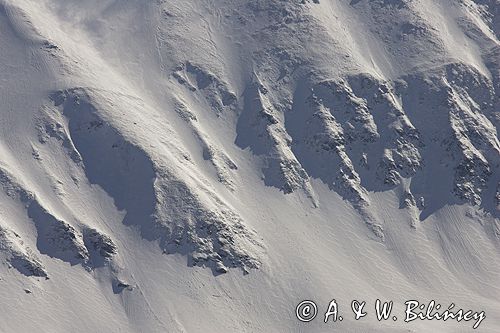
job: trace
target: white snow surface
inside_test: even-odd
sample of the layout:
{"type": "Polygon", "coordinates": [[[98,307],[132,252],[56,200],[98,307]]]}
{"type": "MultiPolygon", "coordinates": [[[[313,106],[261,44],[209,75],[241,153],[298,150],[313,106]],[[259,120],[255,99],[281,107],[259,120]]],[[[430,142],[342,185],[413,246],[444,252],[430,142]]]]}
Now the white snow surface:
{"type": "Polygon", "coordinates": [[[0,0],[0,332],[361,332],[472,332],[472,322],[428,321],[403,322],[404,301],[414,299],[486,312],[486,317],[477,332],[500,332],[500,105],[500,2],[493,0],[0,0]],[[310,324],[297,321],[294,307],[304,299],[314,299],[321,311],[310,324]],[[377,321],[372,311],[375,300],[393,300],[399,320],[377,321]],[[344,321],[324,324],[321,318],[332,298],[338,301],[344,321]],[[356,321],[350,309],[351,300],[366,300],[369,317],[356,321]]]}

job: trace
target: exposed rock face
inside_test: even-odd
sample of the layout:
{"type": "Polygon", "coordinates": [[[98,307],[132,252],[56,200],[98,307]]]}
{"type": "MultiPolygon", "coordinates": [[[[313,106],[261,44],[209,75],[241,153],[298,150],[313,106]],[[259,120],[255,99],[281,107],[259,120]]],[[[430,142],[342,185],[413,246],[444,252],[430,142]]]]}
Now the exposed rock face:
{"type": "Polygon", "coordinates": [[[13,267],[26,276],[47,277],[47,272],[45,268],[34,252],[26,245],[18,234],[10,230],[4,228],[0,228],[0,255],[13,267]]]}
{"type": "Polygon", "coordinates": [[[92,228],[88,228],[83,231],[83,240],[85,245],[89,252],[89,256],[93,266],[98,266],[103,265],[107,262],[111,260],[118,252],[118,248],[110,237],[92,228]]]}
{"type": "MultiPolygon", "coordinates": [[[[404,77],[392,82],[381,81],[366,75],[358,75],[335,81],[325,81],[305,87],[301,86],[290,109],[280,112],[270,104],[267,109],[275,110],[274,115],[268,114],[265,123],[247,122],[254,125],[253,142],[263,141],[258,147],[279,146],[279,140],[258,133],[269,127],[280,128],[279,133],[285,133],[289,140],[280,146],[292,148],[286,158],[297,162],[290,164],[283,157],[280,164],[284,169],[283,174],[296,175],[288,186],[280,185],[279,177],[269,180],[274,174],[266,174],[266,183],[280,187],[287,193],[307,184],[309,177],[319,178],[356,206],[362,203],[368,204],[367,191],[383,191],[396,187],[403,178],[434,179],[441,173],[446,175],[438,181],[445,196],[442,200],[451,203],[456,201],[479,205],[485,200],[489,202],[493,198],[483,198],[483,191],[498,168],[500,148],[495,124],[499,112],[493,108],[496,94],[491,81],[473,69],[459,64],[453,64],[429,73],[404,77]]],[[[432,197],[433,187],[413,182],[410,191],[417,191],[420,198],[432,197]]],[[[252,110],[266,110],[260,103],[252,110]]],[[[260,151],[270,158],[273,153],[260,151]]]]}
{"type": "MultiPolygon", "coordinates": [[[[72,142],[81,155],[86,174],[90,181],[102,187],[114,200],[118,208],[127,212],[122,223],[128,225],[137,225],[147,240],[158,240],[165,253],[179,253],[186,254],[190,265],[207,266],[220,273],[222,266],[240,268],[245,272],[252,268],[257,268],[261,265],[257,254],[261,243],[256,240],[253,232],[244,226],[242,218],[236,213],[214,193],[206,189],[207,198],[202,198],[191,189],[190,180],[184,179],[174,168],[154,159],[144,150],[99,117],[97,94],[93,100],[85,89],[74,89],[54,94],[53,99],[69,122],[68,129],[72,142]]],[[[104,235],[96,235],[95,231],[89,230],[83,236],[86,243],[104,258],[111,256],[116,250],[104,235]]],[[[226,157],[226,168],[235,169],[235,165],[226,157]]],[[[219,161],[214,155],[208,155],[212,162],[219,161]]],[[[184,158],[182,163],[189,163],[184,158]]]]}
{"type": "MultiPolygon", "coordinates": [[[[85,227],[85,232],[80,231],[80,225],[73,225],[57,217],[41,204],[34,193],[26,190],[24,185],[19,184],[8,171],[0,168],[0,185],[8,196],[15,200],[19,200],[25,207],[27,217],[33,221],[37,232],[36,243],[37,250],[42,254],[65,261],[72,265],[79,264],[89,270],[102,265],[104,259],[109,260],[117,253],[117,249],[110,237],[85,227]]],[[[22,273],[26,275],[47,276],[45,269],[35,254],[35,252],[25,245],[18,234],[8,229],[0,229],[0,249],[6,252],[7,260],[22,273]]]]}
{"type": "MultiPolygon", "coordinates": [[[[500,147],[497,130],[500,122],[498,93],[499,85],[498,10],[493,1],[457,1],[444,16],[442,6],[431,2],[388,0],[366,1],[239,1],[203,2],[184,7],[167,0],[145,5],[154,15],[154,29],[145,28],[155,51],[134,58],[131,54],[117,55],[113,45],[114,29],[87,31],[92,56],[81,58],[73,39],[48,33],[42,24],[25,20],[11,21],[12,30],[36,46],[42,60],[37,67],[52,66],[57,87],[43,92],[50,95],[28,121],[36,135],[30,142],[31,155],[47,175],[56,164],[70,180],[47,177],[57,198],[53,204],[43,199],[46,193],[4,172],[2,182],[6,193],[22,202],[37,231],[38,251],[70,263],[93,269],[110,263],[120,250],[106,230],[74,216],[67,205],[81,185],[112,200],[111,210],[127,226],[136,226],[145,239],[158,242],[164,253],[185,253],[189,264],[206,266],[219,273],[232,266],[245,270],[261,266],[264,247],[258,235],[245,223],[245,216],[230,204],[246,184],[239,165],[255,166],[262,183],[288,194],[304,192],[316,209],[319,202],[312,180],[319,180],[353,206],[379,238],[384,239],[384,223],[371,208],[372,193],[394,191],[399,197],[399,208],[409,210],[413,226],[445,205],[468,203],[498,217],[500,147]],[[441,19],[456,33],[453,41],[434,25],[441,19]],[[64,160],[64,166],[52,162],[52,153],[64,160]],[[152,65],[146,73],[139,69],[142,62],[152,65]],[[205,13],[201,25],[196,13],[205,13]],[[456,51],[456,45],[465,45],[463,52],[456,51]]],[[[7,5],[5,11],[28,17],[30,9],[7,5]]],[[[102,26],[96,21],[81,26],[102,26]]],[[[138,52],[145,45],[134,44],[138,52]]]]}
{"type": "MultiPolygon", "coordinates": [[[[0,331],[11,332],[235,332],[292,332],[304,329],[293,308],[302,298],[316,301],[320,312],[325,298],[334,295],[341,307],[356,298],[402,301],[416,290],[421,298],[456,301],[456,308],[484,310],[488,315],[480,331],[500,333],[500,323],[490,319],[500,312],[500,155],[500,29],[500,0],[0,0],[0,297],[0,331]]],[[[410,328],[403,320],[376,321],[372,319],[339,323],[344,331],[404,331],[410,328]]],[[[438,323],[423,320],[415,324],[419,331],[464,331],[472,322],[438,323]]],[[[327,330],[321,312],[306,328],[314,332],[327,330]]]]}

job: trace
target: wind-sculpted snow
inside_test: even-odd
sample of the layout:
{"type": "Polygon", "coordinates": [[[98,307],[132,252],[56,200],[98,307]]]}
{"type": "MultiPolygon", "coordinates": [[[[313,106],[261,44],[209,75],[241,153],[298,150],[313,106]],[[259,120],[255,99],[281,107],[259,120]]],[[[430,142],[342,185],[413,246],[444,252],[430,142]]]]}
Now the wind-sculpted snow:
{"type": "Polygon", "coordinates": [[[281,189],[286,193],[290,193],[297,189],[303,189],[310,193],[311,189],[305,172],[290,149],[291,140],[284,126],[278,117],[281,112],[274,107],[266,95],[268,91],[265,87],[258,83],[253,83],[244,91],[244,104],[242,112],[237,125],[237,130],[236,144],[242,148],[249,147],[254,154],[259,155],[264,155],[266,159],[266,167],[263,171],[266,185],[275,186],[281,189]]]}
{"type": "Polygon", "coordinates": [[[229,189],[234,190],[235,185],[234,174],[238,168],[234,161],[221,149],[214,144],[200,126],[197,118],[188,108],[185,104],[180,101],[175,104],[175,109],[178,114],[188,125],[199,142],[199,143],[203,150],[203,158],[211,162],[216,171],[219,181],[228,187],[229,189]]]}
{"type": "Polygon", "coordinates": [[[15,268],[21,273],[27,276],[47,277],[47,273],[45,268],[31,249],[25,245],[20,236],[15,232],[8,229],[0,228],[0,251],[3,258],[4,256],[11,266],[15,268]]]}
{"type": "Polygon", "coordinates": [[[498,332],[500,205],[500,41],[500,6],[496,0],[156,0],[152,1],[112,0],[0,0],[0,296],[6,299],[0,312],[17,320],[0,320],[0,331],[51,331],[196,332],[200,330],[219,332],[374,331],[461,331],[462,326],[424,321],[404,327],[403,321],[345,320],[326,327],[319,317],[308,325],[297,321],[293,310],[299,299],[335,299],[345,305],[353,299],[439,298],[487,309],[484,332],[498,332]]]}
{"type": "Polygon", "coordinates": [[[221,201],[215,194],[207,192],[208,198],[204,200],[193,192],[183,180],[175,177],[169,167],[160,160],[153,160],[144,150],[130,142],[121,134],[102,119],[88,94],[82,88],[55,93],[52,97],[56,106],[60,106],[62,112],[68,119],[68,126],[72,141],[81,156],[86,175],[90,182],[100,186],[113,198],[117,208],[126,212],[123,223],[127,225],[138,225],[142,236],[149,241],[158,240],[165,253],[180,253],[188,255],[188,265],[210,266],[215,273],[226,273],[228,267],[239,267],[245,272],[251,268],[259,268],[260,262],[255,251],[260,245],[254,238],[254,234],[245,227],[241,218],[221,201]]]}
{"type": "Polygon", "coordinates": [[[334,81],[323,81],[309,86],[299,85],[293,97],[293,106],[280,112],[268,100],[266,107],[260,95],[253,99],[261,104],[248,108],[256,113],[252,120],[244,111],[239,121],[248,129],[241,128],[236,142],[244,147],[242,138],[248,133],[247,141],[254,143],[253,152],[271,157],[278,156],[283,175],[295,175],[279,181],[280,175],[264,172],[266,184],[277,186],[288,193],[307,184],[309,177],[319,178],[356,207],[369,204],[368,191],[383,191],[392,189],[408,178],[413,178],[408,195],[416,195],[420,202],[432,202],[429,206],[420,205],[423,219],[442,205],[465,201],[475,205],[483,204],[491,214],[499,214],[492,204],[494,193],[482,194],[489,183],[494,184],[498,176],[497,166],[500,152],[496,128],[490,120],[496,121],[499,112],[492,107],[496,97],[491,81],[473,69],[457,64],[421,74],[405,76],[395,81],[380,81],[369,75],[357,75],[334,81]],[[281,155],[271,152],[274,147],[292,148],[290,153],[281,155]],[[285,138],[281,141],[270,135],[273,127],[285,138]],[[295,164],[285,163],[290,158],[295,164]]]}
{"type": "MultiPolygon", "coordinates": [[[[116,253],[116,247],[108,236],[101,234],[96,230],[92,230],[89,236],[89,230],[85,230],[85,235],[79,230],[67,222],[56,217],[44,207],[37,199],[34,193],[26,189],[15,180],[11,174],[4,169],[0,169],[0,184],[5,192],[11,199],[16,200],[25,206],[27,216],[32,220],[37,231],[37,238],[36,245],[39,253],[68,262],[72,265],[80,264],[89,270],[102,265],[116,253]],[[86,245],[91,246],[91,254],[86,245]],[[108,250],[103,246],[105,242],[108,250]],[[96,250],[105,249],[97,252],[96,250]]],[[[47,272],[32,250],[27,247],[22,250],[15,248],[23,245],[22,240],[13,241],[13,236],[20,238],[15,232],[5,229],[0,238],[0,247],[12,256],[10,260],[11,264],[22,273],[26,275],[47,276],[47,272]]]]}
{"type": "Polygon", "coordinates": [[[497,129],[492,123],[498,115],[498,111],[492,106],[497,97],[490,81],[475,71],[462,65],[451,65],[424,78],[407,78],[408,85],[404,89],[402,101],[407,107],[410,118],[415,119],[415,126],[421,133],[425,147],[422,154],[426,166],[424,171],[427,175],[417,174],[415,178],[415,192],[420,192],[427,201],[435,206],[424,211],[426,216],[445,204],[456,202],[456,199],[478,205],[482,204],[485,209],[498,217],[498,212],[492,204],[494,194],[490,191],[482,193],[485,188],[493,188],[498,179],[498,160],[500,152],[497,129]],[[432,177],[432,183],[426,181],[429,173],[445,177],[432,177]],[[422,193],[425,188],[430,193],[422,193]],[[419,179],[423,184],[418,185],[419,179]],[[431,100],[428,96],[435,96],[431,100]],[[424,113],[421,117],[415,117],[424,113]]]}

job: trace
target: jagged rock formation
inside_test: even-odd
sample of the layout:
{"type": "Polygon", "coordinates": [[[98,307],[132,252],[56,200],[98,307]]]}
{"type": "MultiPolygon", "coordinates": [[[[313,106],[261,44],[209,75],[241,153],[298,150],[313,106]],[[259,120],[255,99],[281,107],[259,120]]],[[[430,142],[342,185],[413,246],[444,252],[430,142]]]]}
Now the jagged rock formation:
{"type": "Polygon", "coordinates": [[[32,250],[26,246],[18,234],[8,229],[0,228],[0,254],[8,263],[8,264],[16,269],[21,273],[27,276],[44,277],[48,276],[45,268],[32,250]]]}
{"type": "MultiPolygon", "coordinates": [[[[132,142],[103,120],[86,90],[82,89],[74,89],[53,94],[55,105],[61,107],[61,111],[68,120],[68,129],[73,143],[82,158],[82,163],[89,181],[102,187],[114,200],[118,208],[126,211],[123,224],[139,226],[143,237],[150,240],[158,240],[165,253],[178,253],[187,254],[189,265],[209,266],[216,272],[225,272],[225,267],[239,267],[245,272],[251,268],[258,268],[260,263],[256,249],[260,246],[253,233],[244,226],[241,218],[213,193],[206,192],[210,196],[208,200],[195,195],[186,181],[176,176],[174,169],[149,156],[147,152],[132,142]]],[[[227,156],[227,165],[235,167],[227,156]]]]}
{"type": "MultiPolygon", "coordinates": [[[[101,265],[104,260],[109,260],[117,251],[116,247],[110,237],[100,233],[96,230],[86,230],[85,234],[67,222],[54,216],[36,197],[34,193],[26,190],[24,186],[19,184],[9,172],[0,167],[0,184],[4,191],[11,199],[19,201],[25,206],[27,217],[33,221],[37,232],[36,248],[42,254],[65,261],[72,265],[80,264],[89,270],[101,265]],[[91,253],[87,247],[91,245],[91,253]]],[[[23,242],[18,234],[8,229],[1,229],[0,246],[6,253],[12,265],[25,275],[47,276],[47,272],[33,251],[28,247],[23,246],[23,242]],[[30,273],[25,273],[27,269],[30,273]]]]}
{"type": "MultiPolygon", "coordinates": [[[[369,298],[394,299],[417,291],[424,297],[464,300],[498,314],[500,214],[500,98],[500,7],[495,0],[319,0],[288,1],[256,0],[156,0],[152,1],[0,0],[0,295],[9,295],[0,312],[17,318],[16,307],[33,314],[28,322],[0,321],[1,331],[75,331],[179,331],[297,331],[292,305],[299,299],[323,300],[327,290],[344,303],[360,293],[369,298]]],[[[402,327],[402,320],[385,323],[388,330],[436,331],[435,322],[402,327]]],[[[378,322],[345,320],[343,330],[373,331],[378,322]]],[[[485,332],[498,332],[498,325],[486,326],[485,332]]],[[[311,331],[325,330],[319,324],[311,323],[311,331]]],[[[450,325],[442,330],[464,330],[450,325]]]]}

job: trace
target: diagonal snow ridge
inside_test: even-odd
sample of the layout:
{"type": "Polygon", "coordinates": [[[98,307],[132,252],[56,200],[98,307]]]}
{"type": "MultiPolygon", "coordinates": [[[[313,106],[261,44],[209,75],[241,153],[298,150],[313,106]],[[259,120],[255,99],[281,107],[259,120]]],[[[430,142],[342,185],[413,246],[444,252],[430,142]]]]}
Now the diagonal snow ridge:
{"type": "Polygon", "coordinates": [[[355,298],[371,303],[377,299],[393,300],[398,313],[407,299],[430,299],[488,313],[480,331],[499,332],[500,268],[500,97],[500,6],[497,0],[157,0],[0,0],[0,295],[1,331],[109,332],[270,332],[323,331],[337,324],[342,331],[464,331],[471,322],[388,320],[382,323],[370,316],[358,321],[347,315],[342,322],[322,322],[320,312],[312,323],[299,323],[293,310],[300,300],[315,300],[320,311],[334,297],[343,309],[355,298]]]}
{"type": "MultiPolygon", "coordinates": [[[[3,168],[0,168],[0,184],[4,192],[12,199],[20,203],[25,207],[26,213],[35,226],[37,233],[36,246],[39,253],[67,262],[72,265],[80,264],[89,270],[102,265],[116,254],[116,247],[110,237],[102,234],[96,230],[92,230],[92,235],[88,236],[89,228],[75,220],[72,224],[57,217],[37,199],[37,195],[18,182],[11,173],[3,168]],[[86,245],[92,250],[103,248],[102,243],[107,243],[109,251],[95,252],[90,252],[86,245]]],[[[14,231],[2,227],[2,248],[12,255],[10,259],[16,261],[15,268],[25,275],[47,276],[47,272],[33,250],[28,247],[22,247],[23,243],[20,236],[14,231]]]]}
{"type": "Polygon", "coordinates": [[[124,224],[137,226],[145,239],[158,241],[164,253],[180,253],[188,256],[188,265],[208,266],[216,273],[225,273],[228,268],[241,268],[244,272],[260,266],[260,253],[261,245],[255,234],[245,226],[241,217],[209,188],[203,188],[201,184],[197,184],[197,188],[178,174],[176,168],[165,163],[160,156],[152,157],[143,149],[102,119],[99,110],[99,94],[85,88],[75,88],[52,94],[52,99],[61,112],[67,119],[70,139],[81,159],[86,176],[91,184],[96,184],[103,188],[114,201],[117,209],[125,211],[124,224]]]}
{"type": "MultiPolygon", "coordinates": [[[[262,172],[265,185],[277,187],[286,194],[303,190],[317,208],[319,202],[309,178],[320,179],[356,208],[379,237],[383,239],[383,223],[370,210],[370,192],[389,191],[411,178],[411,184],[400,199],[423,219],[447,204],[466,202],[484,207],[489,213],[497,214],[495,194],[483,192],[489,182],[499,178],[490,165],[495,165],[498,151],[495,76],[489,69],[493,64],[482,60],[476,48],[471,46],[459,57],[441,31],[430,26],[434,18],[443,16],[443,8],[437,5],[404,1],[352,1],[349,5],[339,2],[270,3],[266,1],[244,5],[253,15],[231,13],[223,17],[216,11],[217,26],[215,30],[211,15],[198,29],[209,31],[206,57],[188,56],[186,46],[171,50],[174,23],[182,25],[182,18],[193,19],[188,9],[174,6],[167,10],[167,2],[162,2],[154,37],[160,68],[178,84],[173,94],[175,114],[186,122],[202,149],[203,158],[211,163],[220,182],[233,192],[237,190],[238,174],[236,163],[212,140],[213,130],[205,130],[192,107],[201,105],[210,109],[219,120],[235,119],[236,146],[264,159],[262,172]],[[311,56],[305,55],[297,44],[282,43],[290,39],[290,28],[294,27],[315,38],[308,41],[311,45],[323,38],[337,45],[339,36],[333,24],[326,21],[328,12],[345,14],[340,20],[352,29],[344,36],[351,42],[337,49],[346,57],[338,65],[341,73],[319,65],[331,48],[312,48],[311,56]],[[232,88],[223,63],[228,48],[216,49],[223,39],[220,34],[230,31],[249,43],[252,71],[246,74],[244,67],[239,74],[245,81],[232,88]],[[399,54],[391,43],[400,40],[399,49],[415,47],[426,49],[428,62],[413,67],[395,68],[399,54]],[[441,193],[437,195],[427,180],[444,171],[441,161],[425,152],[442,150],[456,162],[451,166],[454,176],[438,181],[441,193]],[[368,34],[379,42],[375,45],[352,26],[351,18],[364,18],[377,25],[368,34]],[[437,105],[427,105],[423,99],[423,91],[430,100],[444,99],[437,114],[429,113],[436,123],[428,125],[416,107],[433,110],[437,105]],[[402,35],[387,39],[392,34],[385,13],[400,25],[402,35]],[[231,14],[249,26],[248,31],[241,31],[230,25],[231,14]],[[444,137],[434,138],[429,128],[447,128],[449,133],[444,137]],[[276,46],[272,43],[274,31],[282,38],[276,46]],[[369,46],[369,54],[359,52],[362,45],[369,46]],[[260,42],[264,47],[251,49],[260,42]],[[448,64],[438,65],[445,58],[448,64]]],[[[80,113],[66,111],[79,125],[64,129],[63,120],[48,108],[38,121],[40,141],[53,137],[60,141],[76,164],[83,163],[90,182],[102,186],[130,216],[124,219],[150,219],[162,211],[153,204],[160,196],[158,174],[165,173],[165,177],[180,178],[176,169],[186,163],[193,172],[190,176],[201,176],[189,162],[190,151],[178,144],[183,138],[171,124],[156,126],[178,142],[168,145],[166,156],[160,158],[145,148],[146,137],[133,144],[121,136],[126,132],[131,136],[138,133],[127,127],[125,112],[119,118],[110,111],[92,120],[82,120],[80,113]],[[97,174],[103,171],[92,163],[98,157],[85,146],[98,146],[83,135],[83,126],[105,132],[114,140],[113,147],[131,153],[143,183],[135,183],[145,194],[139,203],[115,195],[123,190],[97,174]],[[165,158],[176,159],[175,167],[165,168],[165,158]],[[83,162],[82,150],[92,157],[83,162]]],[[[22,39],[41,44],[44,54],[64,68],[75,63],[71,76],[83,75],[86,67],[92,69],[85,81],[97,76],[99,69],[110,76],[89,89],[70,88],[51,97],[57,103],[69,96],[75,109],[82,109],[79,99],[90,91],[100,91],[131,99],[135,106],[157,109],[159,99],[149,97],[143,89],[133,90],[135,81],[126,79],[118,65],[107,59],[99,49],[102,40],[92,40],[95,34],[82,15],[80,25],[71,27],[83,33],[78,38],[65,36],[63,20],[53,31],[36,17],[31,17],[27,6],[5,6],[13,28],[22,39]],[[88,59],[80,58],[75,49],[79,44],[88,46],[88,59]],[[55,43],[44,40],[43,35],[54,37],[55,43]],[[107,88],[113,81],[118,85],[111,89],[107,88]]],[[[458,17],[478,27],[471,36],[456,33],[457,39],[472,38],[489,50],[497,48],[494,17],[489,23],[481,12],[481,7],[453,7],[458,17]]],[[[162,247],[171,249],[171,237],[178,238],[175,242],[198,243],[189,237],[181,223],[174,223],[175,227],[166,227],[166,238],[151,236],[152,225],[140,230],[149,239],[159,239],[162,247]]],[[[212,252],[214,266],[224,266],[214,239],[202,252],[212,252]]],[[[258,267],[257,255],[249,254],[248,267],[258,267]]],[[[214,193],[208,205],[225,206],[214,193]]],[[[47,18],[55,16],[42,4],[39,9],[47,18]]],[[[190,189],[192,179],[173,183],[190,189]]],[[[238,258],[224,261],[231,266],[243,265],[238,258]]],[[[96,115],[96,107],[87,101],[83,104],[96,115]]],[[[450,29],[459,29],[460,25],[447,19],[450,29]]],[[[115,157],[127,164],[130,158],[122,154],[115,157]]],[[[112,104],[113,96],[104,96],[105,104],[112,104]]],[[[152,110],[151,115],[157,117],[161,110],[152,110]]],[[[142,122],[143,116],[137,114],[135,119],[142,122]]],[[[193,45],[194,41],[186,39],[186,45],[193,45]]],[[[200,252],[192,249],[178,252],[200,252]]]]}
{"type": "Polygon", "coordinates": [[[14,231],[6,227],[0,226],[0,254],[10,265],[16,269],[22,274],[28,276],[43,277],[47,278],[48,274],[45,268],[36,254],[30,247],[25,244],[21,236],[14,231]]]}

